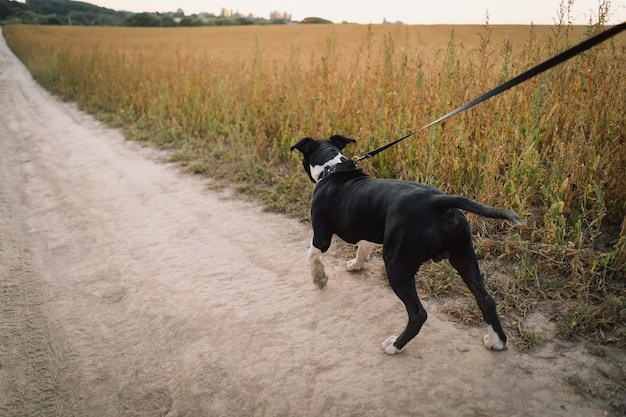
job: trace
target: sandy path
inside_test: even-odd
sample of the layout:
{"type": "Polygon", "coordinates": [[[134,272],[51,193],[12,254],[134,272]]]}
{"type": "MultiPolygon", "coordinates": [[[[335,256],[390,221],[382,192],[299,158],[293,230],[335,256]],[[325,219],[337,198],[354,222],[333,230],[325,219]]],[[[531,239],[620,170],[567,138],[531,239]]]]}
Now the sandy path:
{"type": "Polygon", "coordinates": [[[0,37],[0,416],[280,416],[350,415],[359,416],[416,415],[439,416],[602,416],[609,407],[605,402],[580,395],[568,381],[573,375],[594,378],[607,359],[596,359],[577,347],[547,343],[532,354],[517,352],[514,347],[503,353],[488,352],[481,344],[482,329],[457,325],[438,313],[436,303],[425,301],[431,315],[420,336],[400,355],[389,357],[382,352],[379,342],[405,325],[403,306],[377,276],[379,269],[352,275],[343,269],[344,260],[325,257],[331,278],[325,291],[316,291],[308,276],[305,258],[309,239],[309,228],[283,216],[264,213],[259,206],[208,189],[206,180],[181,174],[176,167],[160,162],[158,153],[126,141],[118,131],[108,129],[70,105],[57,101],[37,86],[0,37]]]}

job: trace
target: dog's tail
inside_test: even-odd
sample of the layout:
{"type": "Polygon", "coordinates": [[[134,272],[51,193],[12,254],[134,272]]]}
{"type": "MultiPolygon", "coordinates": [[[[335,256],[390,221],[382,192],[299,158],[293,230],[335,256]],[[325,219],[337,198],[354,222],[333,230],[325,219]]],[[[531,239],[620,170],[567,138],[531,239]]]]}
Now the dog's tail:
{"type": "Polygon", "coordinates": [[[520,219],[516,213],[511,210],[493,207],[485,205],[466,197],[455,195],[437,195],[433,197],[435,206],[444,211],[450,208],[456,208],[465,210],[485,217],[505,219],[517,224],[520,224],[520,219]]]}

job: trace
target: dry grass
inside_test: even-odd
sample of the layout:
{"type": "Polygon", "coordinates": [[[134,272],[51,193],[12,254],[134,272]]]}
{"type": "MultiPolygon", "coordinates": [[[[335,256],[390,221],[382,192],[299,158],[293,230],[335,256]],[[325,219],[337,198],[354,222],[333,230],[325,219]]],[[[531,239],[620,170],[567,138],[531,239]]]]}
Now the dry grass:
{"type": "MultiPolygon", "coordinates": [[[[269,208],[306,218],[311,189],[290,146],[303,136],[325,137],[338,132],[359,139],[356,148],[346,149],[349,154],[361,154],[425,124],[603,28],[601,22],[588,27],[554,26],[447,26],[319,25],[156,29],[14,26],[3,28],[8,43],[42,85],[113,125],[124,127],[131,137],[176,150],[173,157],[191,171],[227,179],[264,200],[269,208]]],[[[622,35],[572,60],[361,164],[372,175],[421,181],[495,205],[513,207],[527,222],[516,228],[470,216],[481,258],[508,268],[509,279],[495,279],[489,283],[506,310],[515,315],[546,302],[563,335],[584,334],[609,342],[626,344],[626,206],[626,86],[626,41],[622,35]]],[[[424,285],[435,293],[447,293],[434,278],[424,285]]]]}

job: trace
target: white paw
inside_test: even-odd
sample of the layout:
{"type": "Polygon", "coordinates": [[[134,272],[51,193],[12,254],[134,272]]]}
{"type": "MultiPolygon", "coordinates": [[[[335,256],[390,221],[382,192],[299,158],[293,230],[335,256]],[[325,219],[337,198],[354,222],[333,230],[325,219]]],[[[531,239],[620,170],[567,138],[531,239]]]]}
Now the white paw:
{"type": "Polygon", "coordinates": [[[382,342],[381,346],[384,351],[388,354],[391,355],[402,352],[403,349],[397,349],[394,345],[395,342],[397,338],[396,336],[390,336],[382,342]]]}
{"type": "Polygon", "coordinates": [[[313,276],[313,281],[316,286],[320,289],[324,288],[327,283],[328,279],[328,277],[325,273],[323,269],[320,269],[316,270],[313,276]]]}
{"type": "Polygon", "coordinates": [[[347,262],[347,270],[351,272],[358,271],[360,271],[363,267],[363,262],[359,263],[357,259],[356,258],[347,262]]]}
{"type": "Polygon", "coordinates": [[[483,338],[483,343],[486,348],[494,350],[499,351],[503,350],[507,348],[507,342],[503,342],[498,335],[493,329],[490,324],[487,328],[488,332],[483,338]]]}
{"type": "Polygon", "coordinates": [[[311,273],[314,282],[316,286],[320,289],[324,288],[328,280],[328,278],[324,270],[324,266],[321,260],[321,256],[322,252],[318,249],[311,243],[308,254],[308,260],[311,273]]]}

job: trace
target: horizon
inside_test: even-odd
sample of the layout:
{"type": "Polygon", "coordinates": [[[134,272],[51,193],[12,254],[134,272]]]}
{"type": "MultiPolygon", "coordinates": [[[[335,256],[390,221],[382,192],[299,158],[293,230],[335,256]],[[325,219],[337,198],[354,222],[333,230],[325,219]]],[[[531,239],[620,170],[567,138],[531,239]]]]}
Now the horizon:
{"type": "MultiPolygon", "coordinates": [[[[385,21],[389,23],[420,24],[484,24],[488,13],[490,24],[549,25],[557,23],[560,8],[563,3],[567,7],[567,1],[555,0],[528,0],[524,2],[505,2],[501,0],[441,0],[437,2],[417,5],[408,9],[404,0],[388,0],[384,3],[351,5],[328,0],[321,0],[300,5],[290,0],[162,0],[87,0],[86,3],[119,11],[164,13],[182,10],[186,16],[205,12],[219,16],[223,10],[245,16],[252,15],[258,18],[268,18],[272,12],[288,13],[294,21],[300,21],[308,17],[316,17],[339,23],[379,24],[385,21]]],[[[577,25],[586,25],[591,20],[597,23],[599,4],[598,0],[579,0],[572,3],[570,17],[571,23],[577,25]]],[[[611,6],[606,24],[612,25],[626,21],[626,0],[611,1],[602,0],[611,6]]]]}

